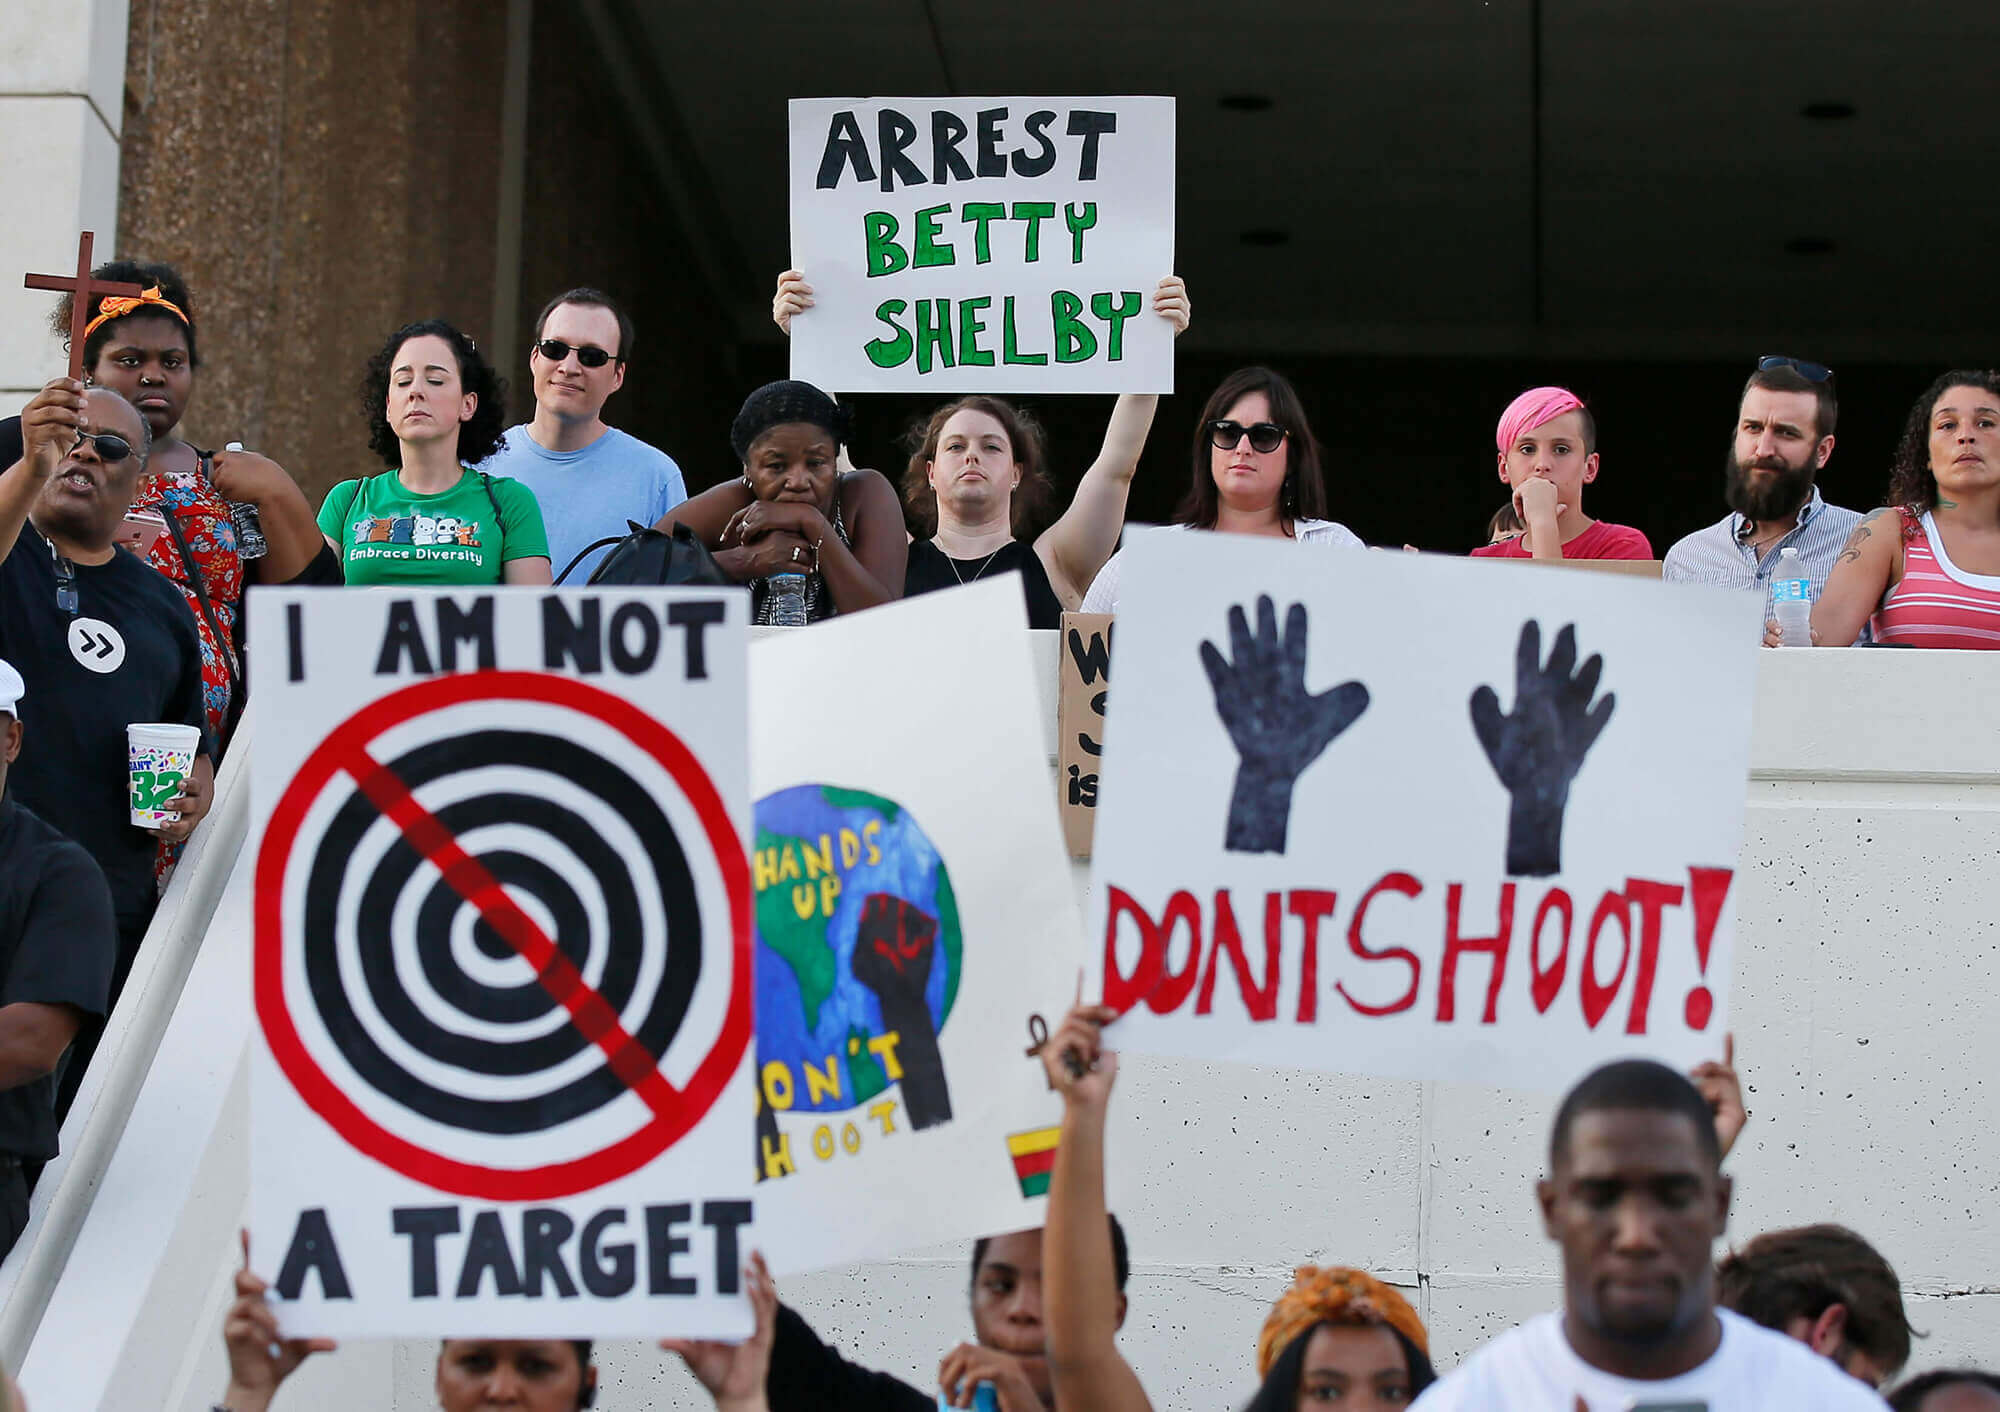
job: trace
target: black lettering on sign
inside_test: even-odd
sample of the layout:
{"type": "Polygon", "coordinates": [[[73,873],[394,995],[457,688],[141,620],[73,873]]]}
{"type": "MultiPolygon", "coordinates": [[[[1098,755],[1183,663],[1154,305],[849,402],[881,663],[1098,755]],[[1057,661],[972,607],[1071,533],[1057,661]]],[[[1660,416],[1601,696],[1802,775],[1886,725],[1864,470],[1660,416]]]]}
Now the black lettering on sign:
{"type": "Polygon", "coordinates": [[[301,1213],[274,1285],[281,1299],[292,1300],[298,1299],[308,1272],[318,1272],[323,1299],[346,1299],[353,1297],[324,1208],[310,1208],[301,1213]]]}
{"type": "MultiPolygon", "coordinates": [[[[638,600],[621,603],[606,620],[600,599],[588,598],[573,605],[553,593],[542,600],[543,664],[548,671],[572,670],[583,676],[603,673],[607,655],[612,669],[627,676],[650,671],[658,660],[665,628],[651,606],[638,600]]],[[[707,680],[705,630],[723,623],[727,607],[720,601],[674,602],[667,606],[665,625],[682,631],[683,674],[686,680],[707,680]]]]}
{"type": "Polygon", "coordinates": [[[661,633],[660,624],[648,606],[637,602],[626,602],[613,611],[609,621],[607,648],[613,666],[624,675],[636,675],[649,670],[658,654],[661,633]],[[637,627],[636,643],[631,629],[637,627]]]}
{"type": "Polygon", "coordinates": [[[881,189],[886,192],[893,190],[898,179],[906,186],[928,184],[929,177],[905,153],[917,135],[917,127],[909,117],[899,111],[885,108],[878,113],[878,142],[881,159],[881,189]]]}
{"type": "Polygon", "coordinates": [[[752,1203],[746,1200],[705,1201],[702,1212],[702,1222],[716,1232],[716,1290],[723,1295],[739,1293],[742,1261],[739,1246],[738,1231],[752,1221],[752,1203]]]}
{"type": "Polygon", "coordinates": [[[491,671],[497,664],[492,597],[477,598],[469,609],[446,597],[434,599],[437,648],[435,656],[427,642],[415,600],[400,599],[390,603],[387,623],[374,670],[377,676],[396,675],[406,667],[416,675],[458,671],[461,644],[472,647],[474,668],[491,671]]]}
{"type": "Polygon", "coordinates": [[[584,1288],[594,1297],[614,1298],[630,1293],[636,1281],[636,1251],[630,1241],[607,1247],[603,1246],[605,1232],[612,1226],[625,1224],[627,1217],[623,1210],[615,1208],[595,1213],[584,1226],[579,1246],[579,1267],[584,1288]]]}
{"type": "Polygon", "coordinates": [[[494,1293],[503,1296],[520,1295],[524,1288],[508,1244],[498,1210],[487,1210],[476,1213],[468,1239],[464,1263],[456,1289],[456,1296],[461,1299],[477,1297],[485,1274],[490,1268],[494,1277],[494,1293]]]}
{"type": "Polygon", "coordinates": [[[843,166],[851,166],[857,181],[872,182],[876,175],[865,138],[852,111],[842,111],[835,114],[829,125],[827,141],[816,177],[816,189],[837,189],[843,166]]]}
{"type": "Polygon", "coordinates": [[[649,1293],[655,1295],[692,1295],[698,1290],[695,1278],[676,1275],[673,1268],[674,1257],[689,1252],[691,1243],[688,1237],[675,1234],[676,1230],[688,1224],[692,1216],[692,1206],[686,1202],[659,1206],[648,1206],[645,1211],[649,1252],[649,1293]]]}
{"type": "Polygon", "coordinates": [[[1016,150],[1012,157],[1013,169],[1016,175],[1032,178],[1045,175],[1054,167],[1056,159],[1056,147],[1046,134],[1047,127],[1057,118],[1056,112],[1044,110],[1031,113],[1024,124],[1028,137],[1038,144],[1041,150],[1032,156],[1024,150],[1016,150]]]}
{"type": "Polygon", "coordinates": [[[933,168],[932,180],[941,185],[952,179],[967,181],[974,179],[972,170],[959,150],[959,144],[969,135],[964,121],[948,110],[938,109],[932,114],[933,168]]]}
{"type": "Polygon", "coordinates": [[[562,1259],[562,1247],[575,1231],[574,1221],[568,1214],[557,1208],[532,1208],[525,1212],[523,1218],[523,1285],[529,1297],[542,1297],[544,1275],[552,1278],[559,1298],[574,1299],[579,1292],[562,1259]]]}
{"type": "Polygon", "coordinates": [[[569,605],[561,595],[551,594],[542,599],[545,668],[550,671],[563,671],[567,662],[578,674],[593,675],[602,672],[601,627],[601,602],[596,598],[585,599],[576,605],[578,616],[572,619],[569,605]]]}
{"type": "Polygon", "coordinates": [[[304,681],[302,605],[295,602],[287,605],[286,616],[289,666],[288,679],[292,682],[304,681]]]}
{"type": "Polygon", "coordinates": [[[668,612],[668,623],[683,629],[685,674],[687,680],[702,680],[707,678],[703,633],[706,628],[723,623],[726,606],[720,602],[681,602],[670,605],[668,612]]]}
{"type": "Polygon", "coordinates": [[[1100,137],[1116,131],[1116,115],[1109,112],[1086,110],[1070,112],[1067,130],[1070,136],[1082,136],[1084,140],[1078,170],[1078,181],[1096,180],[1100,137]]]}
{"type": "Polygon", "coordinates": [[[397,1208],[392,1211],[392,1229],[397,1234],[409,1237],[411,1244],[411,1266],[410,1289],[412,1298],[436,1298],[439,1292],[437,1253],[437,1238],[443,1234],[456,1234],[460,1229],[460,1213],[456,1206],[397,1208]]]}

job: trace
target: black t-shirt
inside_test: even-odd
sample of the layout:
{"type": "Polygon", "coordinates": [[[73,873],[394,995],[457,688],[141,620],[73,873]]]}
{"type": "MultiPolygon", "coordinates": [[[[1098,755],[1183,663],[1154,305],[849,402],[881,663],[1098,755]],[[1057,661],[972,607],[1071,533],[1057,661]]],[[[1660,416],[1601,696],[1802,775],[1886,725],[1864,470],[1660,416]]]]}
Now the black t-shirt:
{"type": "Polygon", "coordinates": [[[857,1367],[823,1342],[799,1314],[781,1303],[778,1311],[766,1386],[766,1399],[771,1412],[935,1412],[937,1401],[889,1374],[857,1367]]]}
{"type": "Polygon", "coordinates": [[[955,560],[946,556],[933,540],[911,540],[908,551],[904,597],[912,597],[973,582],[979,578],[1019,571],[1030,629],[1058,629],[1063,606],[1051,586],[1044,565],[1032,546],[1013,539],[1007,542],[990,559],[955,560]]]}
{"type": "MultiPolygon", "coordinates": [[[[78,597],[74,615],[59,608],[56,559],[51,546],[29,523],[0,567],[0,655],[19,671],[27,689],[18,709],[26,731],[22,755],[10,772],[7,792],[90,853],[109,885],[121,933],[135,939],[155,908],[154,863],[159,835],[130,824],[127,725],[163,721],[204,727],[200,648],[194,621],[180,590],[144,562],[119,549],[102,565],[72,564],[78,597]]],[[[213,761],[216,752],[204,729],[204,751],[213,761]]]]}
{"type": "MultiPolygon", "coordinates": [[[[110,896],[100,869],[85,851],[10,797],[0,797],[0,1005],[27,1003],[71,1006],[89,1016],[102,1017],[108,1009],[107,999],[116,952],[116,935],[110,896]]],[[[55,1079],[50,1075],[0,1092],[0,1151],[42,1162],[56,1155],[58,1130],[54,1109],[55,1079]]]]}

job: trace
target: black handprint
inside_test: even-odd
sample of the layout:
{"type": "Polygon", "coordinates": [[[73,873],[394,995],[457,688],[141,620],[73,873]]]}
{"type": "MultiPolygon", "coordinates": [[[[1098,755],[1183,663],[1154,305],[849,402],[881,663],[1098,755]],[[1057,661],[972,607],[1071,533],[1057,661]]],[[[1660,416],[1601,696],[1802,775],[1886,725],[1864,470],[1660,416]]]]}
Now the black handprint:
{"type": "Polygon", "coordinates": [[[1511,795],[1506,864],[1509,875],[1550,876],[1561,871],[1561,835],[1569,788],[1585,757],[1613,713],[1616,696],[1610,693],[1591,706],[1604,663],[1594,654],[1575,670],[1577,650],[1573,623],[1560,629],[1545,668],[1541,663],[1539,623],[1532,619],[1523,625],[1517,648],[1516,700],[1511,714],[1503,716],[1494,688],[1482,685],[1472,694],[1470,705],[1473,727],[1496,773],[1511,795]]]}
{"type": "Polygon", "coordinates": [[[1216,708],[1240,756],[1226,828],[1225,848],[1231,852],[1284,852],[1292,797],[1297,777],[1368,707],[1370,696],[1364,684],[1353,680],[1315,696],[1306,691],[1307,612],[1303,603],[1290,606],[1281,640],[1272,599],[1267,595],[1257,598],[1258,630],[1253,639],[1242,605],[1230,607],[1231,664],[1210,641],[1201,643],[1201,657],[1215,695],[1216,708]]]}

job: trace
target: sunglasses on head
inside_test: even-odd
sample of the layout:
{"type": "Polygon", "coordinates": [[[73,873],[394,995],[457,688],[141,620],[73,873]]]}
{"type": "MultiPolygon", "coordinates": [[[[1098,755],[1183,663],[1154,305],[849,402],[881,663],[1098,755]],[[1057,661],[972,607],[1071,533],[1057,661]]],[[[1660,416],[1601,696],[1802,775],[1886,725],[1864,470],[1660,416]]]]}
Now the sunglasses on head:
{"type": "Polygon", "coordinates": [[[1213,446],[1218,449],[1230,450],[1236,448],[1247,434],[1253,450],[1262,453],[1275,452],[1289,434],[1285,428],[1270,422],[1258,422],[1247,427],[1232,420],[1219,419],[1207,423],[1207,432],[1213,446]]]}
{"type": "Polygon", "coordinates": [[[1833,370],[1822,364],[1798,359],[1784,355],[1765,355],[1759,359],[1757,366],[1759,372],[1770,371],[1780,368],[1789,368],[1814,384],[1830,382],[1834,376],[1833,370]]]}
{"type": "Polygon", "coordinates": [[[134,448],[126,439],[116,433],[94,433],[78,429],[77,440],[70,449],[71,454],[87,439],[93,443],[98,459],[106,465],[120,463],[133,453],[134,448]]]}
{"type": "Polygon", "coordinates": [[[551,361],[560,363],[574,350],[582,366],[593,369],[600,368],[614,359],[614,355],[600,348],[588,345],[576,346],[557,339],[549,338],[538,342],[537,347],[542,356],[551,361]]]}

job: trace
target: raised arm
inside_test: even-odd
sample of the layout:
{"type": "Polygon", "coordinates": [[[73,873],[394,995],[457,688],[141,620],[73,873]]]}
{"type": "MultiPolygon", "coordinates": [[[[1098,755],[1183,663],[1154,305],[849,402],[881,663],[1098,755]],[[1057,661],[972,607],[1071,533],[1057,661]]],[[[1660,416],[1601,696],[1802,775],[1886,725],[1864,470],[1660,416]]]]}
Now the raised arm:
{"type": "Polygon", "coordinates": [[[1888,591],[1900,580],[1903,564],[1899,513],[1888,507],[1872,510],[1854,529],[1834,565],[1811,617],[1811,634],[1815,645],[1848,646],[1854,643],[1888,591]]]}
{"type": "Polygon", "coordinates": [[[85,405],[81,383],[64,378],[51,381],[28,404],[21,417],[23,459],[0,473],[0,560],[4,560],[12,550],[34,504],[70,446],[82,421],[85,405]]]}
{"type": "Polygon", "coordinates": [[[1115,1339],[1122,1317],[1123,1296],[1118,1292],[1104,1189],[1105,1121],[1117,1067],[1116,1055],[1102,1048],[1101,1030],[1116,1014],[1105,1006],[1076,1006],[1041,1051],[1045,1070],[1064,1100],[1064,1115],[1052,1178],[1043,1239],[1044,1287],[1048,1360],[1058,1412],[1151,1412],[1151,1405],[1139,1379],[1117,1350],[1115,1339]]]}
{"type": "MultiPolygon", "coordinates": [[[[1099,454],[1083,477],[1068,510],[1036,540],[1035,548],[1048,574],[1052,589],[1066,608],[1075,609],[1098,572],[1114,550],[1123,525],[1130,486],[1159,402],[1155,395],[1125,394],[1116,399],[1099,454]]],[[[1184,283],[1176,276],[1161,281],[1152,298],[1155,312],[1172,323],[1176,337],[1189,325],[1189,303],[1184,283]]]]}

